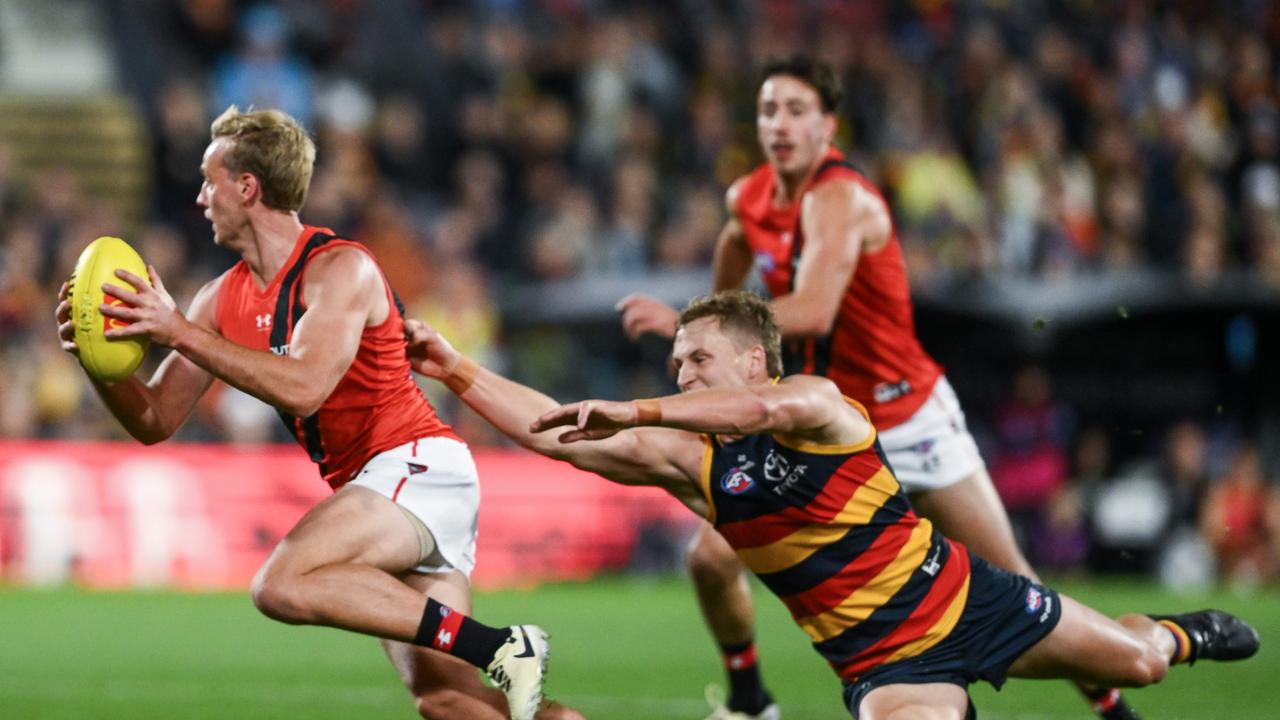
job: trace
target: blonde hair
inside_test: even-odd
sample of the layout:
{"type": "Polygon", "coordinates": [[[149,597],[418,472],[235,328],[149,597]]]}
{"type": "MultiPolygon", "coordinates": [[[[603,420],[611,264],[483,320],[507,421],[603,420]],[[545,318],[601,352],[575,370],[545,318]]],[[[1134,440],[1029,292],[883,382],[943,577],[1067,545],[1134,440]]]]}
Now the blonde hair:
{"type": "Polygon", "coordinates": [[[766,371],[773,377],[782,376],[783,364],[781,354],[781,334],[771,307],[765,299],[754,293],[738,290],[726,290],[714,294],[695,298],[681,312],[677,327],[683,327],[696,320],[708,317],[716,318],[722,331],[731,336],[739,352],[758,342],[766,353],[766,371]]]}
{"type": "Polygon", "coordinates": [[[264,204],[273,209],[298,212],[304,205],[315,162],[315,146],[307,132],[297,120],[280,110],[262,110],[242,112],[232,104],[211,125],[211,139],[228,138],[232,140],[222,158],[223,165],[234,175],[247,172],[255,176],[260,184],[264,204]]]}

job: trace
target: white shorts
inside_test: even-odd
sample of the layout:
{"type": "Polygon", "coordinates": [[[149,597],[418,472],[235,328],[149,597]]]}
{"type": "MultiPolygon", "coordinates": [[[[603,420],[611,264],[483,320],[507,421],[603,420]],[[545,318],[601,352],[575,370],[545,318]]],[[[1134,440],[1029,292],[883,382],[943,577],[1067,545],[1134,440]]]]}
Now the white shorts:
{"type": "Polygon", "coordinates": [[[904,490],[910,493],[942,488],[965,479],[984,466],[974,439],[967,429],[964,414],[952,387],[944,376],[938,379],[928,399],[906,422],[878,433],[881,447],[904,490]]]}
{"type": "Polygon", "coordinates": [[[442,563],[418,565],[414,571],[425,573],[439,573],[457,569],[469,578],[474,568],[480,494],[477,470],[468,446],[449,437],[431,437],[416,440],[375,455],[348,484],[369,488],[390,499],[417,517],[432,534],[442,563]]]}

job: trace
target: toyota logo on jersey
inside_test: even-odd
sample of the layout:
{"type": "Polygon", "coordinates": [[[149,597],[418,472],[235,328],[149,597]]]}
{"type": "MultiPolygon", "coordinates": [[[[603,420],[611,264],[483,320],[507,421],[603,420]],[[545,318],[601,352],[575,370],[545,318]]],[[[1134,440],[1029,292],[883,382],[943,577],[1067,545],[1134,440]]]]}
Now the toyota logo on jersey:
{"type": "Polygon", "coordinates": [[[755,481],[740,467],[733,467],[721,477],[720,485],[725,492],[732,495],[739,495],[749,490],[755,485],[755,481]]]}

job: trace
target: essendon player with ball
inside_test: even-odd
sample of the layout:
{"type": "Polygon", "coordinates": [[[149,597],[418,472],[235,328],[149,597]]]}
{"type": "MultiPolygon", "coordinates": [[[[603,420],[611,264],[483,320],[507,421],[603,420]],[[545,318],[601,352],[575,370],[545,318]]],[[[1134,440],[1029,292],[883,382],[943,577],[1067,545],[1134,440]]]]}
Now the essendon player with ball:
{"type": "MultiPolygon", "coordinates": [[[[754,265],[759,265],[784,337],[785,372],[823,375],[868,409],[892,468],[917,509],[945,533],[996,565],[1028,577],[1037,577],[1016,545],[1008,520],[964,420],[956,395],[936,362],[923,350],[916,336],[904,260],[886,203],[877,189],[832,146],[841,94],[832,68],[812,58],[797,56],[771,62],[763,70],[757,101],[757,135],[767,162],[733,184],[726,197],[730,217],[720,236],[713,262],[714,290],[740,288],[754,265]]],[[[744,568],[726,541],[706,524],[693,540],[688,563],[703,613],[723,655],[731,686],[727,704],[710,717],[771,720],[779,715],[761,681],[753,641],[753,608],[744,568]]],[[[625,330],[632,339],[651,331],[671,338],[676,326],[676,312],[654,298],[635,294],[620,302],[625,330]]],[[[1110,719],[1135,717],[1115,690],[1087,689],[1096,712],[1110,719]]]]}
{"type": "MultiPolygon", "coordinates": [[[[411,379],[399,306],[376,261],[363,246],[299,220],[312,172],[316,149],[303,127],[274,109],[242,113],[232,106],[215,121],[201,168],[205,179],[197,200],[213,227],[215,242],[241,255],[241,262],[200,290],[185,317],[151,267],[152,287],[124,270],[116,276],[141,290],[104,286],[128,306],[101,306],[102,314],[130,324],[107,333],[108,337],[145,337],[172,350],[148,381],[133,377],[118,383],[94,383],[104,402],[131,435],[148,445],[169,438],[181,425],[216,377],[274,406],[335,492],[307,513],[274,550],[253,581],[253,602],[264,614],[286,623],[325,625],[377,636],[416,700],[420,715],[430,718],[489,718],[580,717],[563,707],[540,709],[547,651],[545,634],[534,625],[493,628],[468,618],[479,496],[478,480],[470,451],[436,415],[411,379]],[[485,671],[502,693],[486,688],[468,663],[485,671]]],[[[76,353],[64,287],[56,314],[65,350],[76,353]]]]}

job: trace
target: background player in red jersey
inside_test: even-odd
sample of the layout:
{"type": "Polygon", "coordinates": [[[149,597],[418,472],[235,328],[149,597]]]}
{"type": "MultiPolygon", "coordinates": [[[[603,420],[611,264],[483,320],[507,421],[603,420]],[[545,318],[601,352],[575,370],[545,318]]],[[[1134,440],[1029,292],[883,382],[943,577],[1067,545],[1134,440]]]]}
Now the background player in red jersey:
{"type": "MultiPolygon", "coordinates": [[[[479,493],[475,467],[468,448],[439,420],[410,377],[399,305],[376,262],[364,247],[299,221],[316,153],[308,133],[291,117],[274,110],[241,113],[233,106],[215,121],[201,169],[205,179],[197,199],[214,229],[214,242],[241,255],[240,263],[202,288],[184,317],[151,267],[153,288],[123,270],[116,275],[141,290],[133,293],[109,284],[104,288],[131,307],[103,306],[103,313],[132,324],[107,334],[112,337],[145,337],[172,350],[149,380],[94,384],[109,409],[135,438],[149,444],[165,440],[178,429],[216,377],[276,407],[336,493],[309,511],[277,546],[253,581],[253,602],[264,614],[286,623],[325,625],[378,636],[426,718],[467,718],[533,717],[540,705],[547,650],[545,634],[534,625],[492,628],[468,617],[479,493]],[[464,661],[485,670],[503,693],[486,688],[464,661]]],[[[65,350],[76,352],[64,287],[56,314],[65,350]]],[[[540,717],[579,717],[565,708],[548,709],[540,717]]]]}
{"type": "MultiPolygon", "coordinates": [[[[730,216],[719,237],[713,263],[714,290],[742,287],[754,265],[759,266],[783,334],[786,372],[826,375],[847,395],[866,405],[893,469],[919,511],[944,531],[996,565],[1028,577],[1037,577],[1017,545],[1006,514],[969,432],[956,395],[937,364],[917,340],[904,260],[886,203],[877,189],[832,146],[841,92],[831,67],[810,57],[795,56],[766,64],[757,98],[757,134],[767,162],[731,185],[726,200],[730,216]]],[[[745,570],[723,538],[704,525],[693,540],[688,564],[703,614],[723,655],[731,687],[727,705],[716,709],[710,718],[777,718],[779,714],[761,681],[754,643],[754,614],[745,570]]],[[[656,298],[633,294],[619,302],[625,331],[633,340],[648,332],[672,337],[677,313],[656,298]]],[[[1112,720],[1137,717],[1115,691],[1086,689],[1095,711],[1112,720]]]]}
{"type": "Polygon", "coordinates": [[[1236,660],[1253,656],[1260,646],[1256,632],[1240,619],[1215,610],[1155,619],[1131,614],[1112,620],[1029,579],[998,569],[942,536],[912,510],[878,447],[877,435],[864,410],[828,379],[801,374],[777,380],[781,368],[778,327],[765,300],[746,292],[728,291],[693,301],[681,314],[673,351],[681,394],[626,402],[589,400],[562,406],[548,396],[483,369],[422,323],[407,322],[413,369],[444,381],[462,400],[510,438],[531,449],[622,484],[659,486],[717,527],[772,592],[779,596],[843,681],[845,705],[854,718],[958,720],[972,713],[966,687],[981,678],[999,687],[1007,677],[1062,678],[1112,685],[1141,686],[1162,680],[1171,665],[1198,659],[1236,660]]]}

